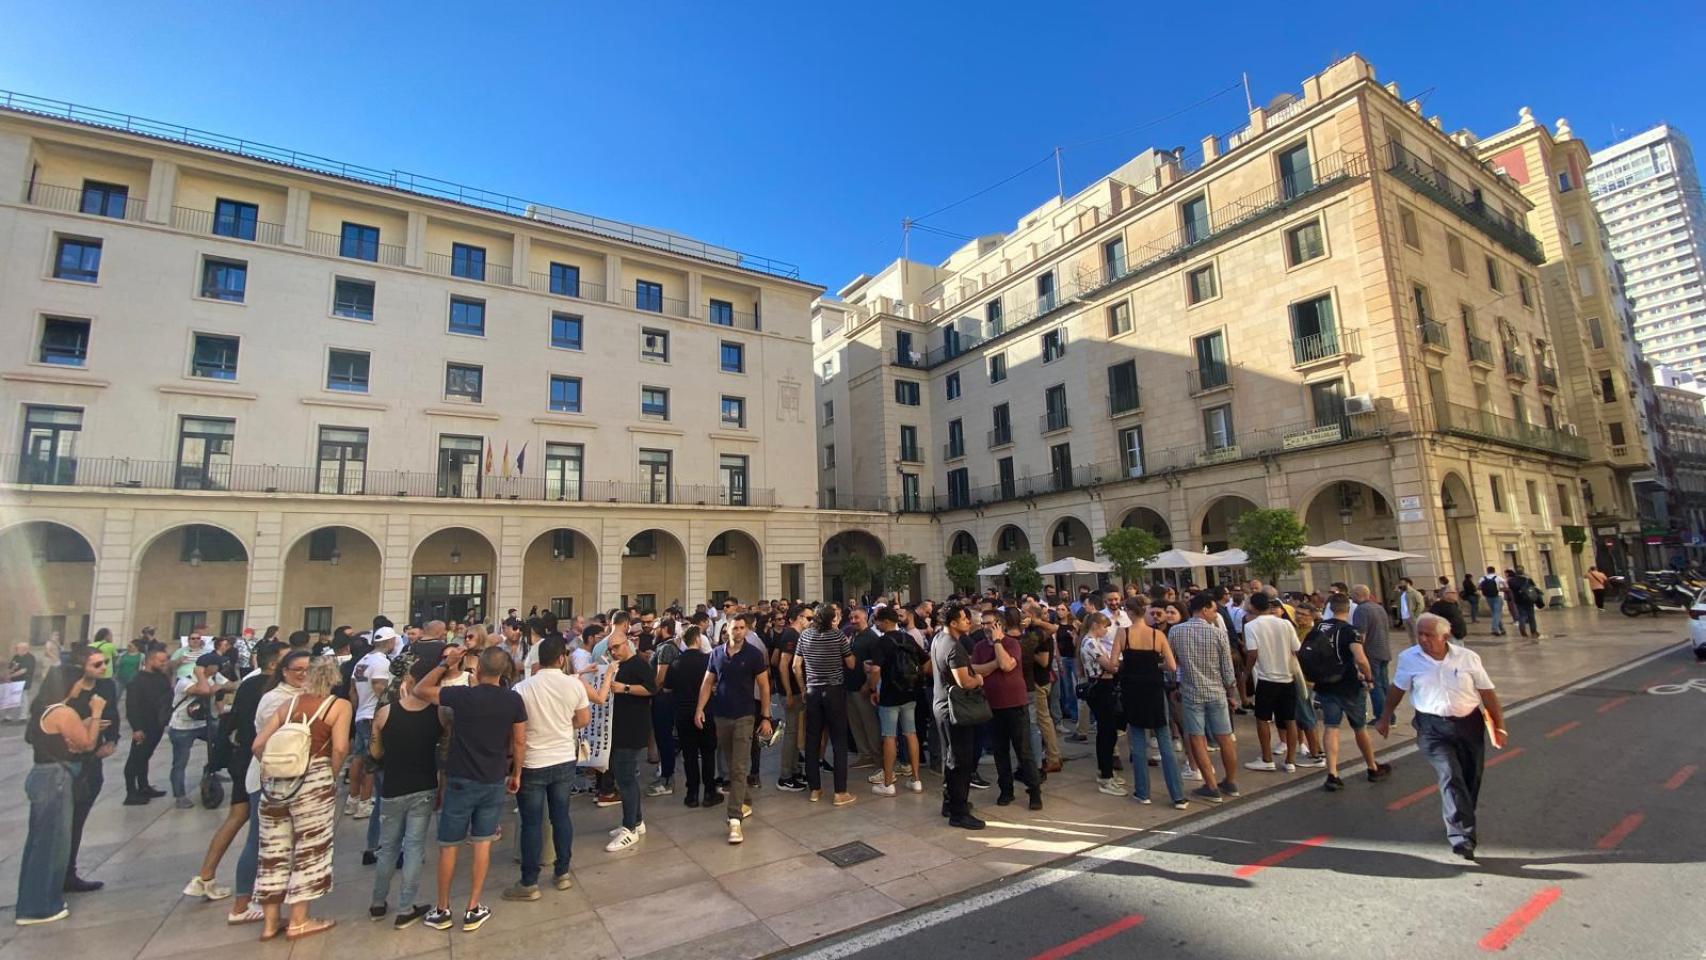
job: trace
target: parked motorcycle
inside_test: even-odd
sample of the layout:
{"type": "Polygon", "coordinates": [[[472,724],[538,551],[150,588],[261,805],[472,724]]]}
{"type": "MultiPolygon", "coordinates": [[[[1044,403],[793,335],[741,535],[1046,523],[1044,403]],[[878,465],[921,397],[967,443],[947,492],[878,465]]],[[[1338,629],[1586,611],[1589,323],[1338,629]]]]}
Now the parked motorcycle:
{"type": "Polygon", "coordinates": [[[1656,616],[1662,611],[1686,611],[1690,609],[1698,589],[1690,589],[1681,578],[1675,576],[1655,575],[1644,581],[1636,581],[1628,585],[1619,609],[1625,616],[1634,617],[1649,613],[1656,616]]]}

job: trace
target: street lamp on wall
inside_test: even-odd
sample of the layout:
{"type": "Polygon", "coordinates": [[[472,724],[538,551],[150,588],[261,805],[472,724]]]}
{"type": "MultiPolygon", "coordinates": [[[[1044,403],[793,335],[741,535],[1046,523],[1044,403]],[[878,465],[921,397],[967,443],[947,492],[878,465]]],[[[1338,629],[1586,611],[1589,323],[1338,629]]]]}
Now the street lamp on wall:
{"type": "Polygon", "coordinates": [[[449,559],[452,564],[460,564],[462,556],[458,545],[453,544],[449,554],[449,559]]]}

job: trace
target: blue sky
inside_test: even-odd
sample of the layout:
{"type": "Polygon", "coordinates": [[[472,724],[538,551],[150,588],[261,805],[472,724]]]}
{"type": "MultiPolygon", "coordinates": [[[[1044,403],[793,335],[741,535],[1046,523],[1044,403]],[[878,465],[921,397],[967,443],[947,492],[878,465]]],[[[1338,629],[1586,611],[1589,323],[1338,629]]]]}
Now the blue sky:
{"type": "MultiPolygon", "coordinates": [[[[1525,103],[1546,123],[1564,114],[1591,148],[1665,120],[1706,142],[1706,108],[1700,102],[1706,3],[1380,4],[1354,8],[1375,20],[1331,22],[1331,5],[988,3],[719,4],[304,3],[84,4],[76,20],[52,4],[8,3],[0,39],[0,87],[165,120],[382,168],[421,173],[674,231],[798,264],[803,277],[833,289],[899,255],[902,217],[918,217],[1004,179],[1065,144],[1064,169],[1069,194],[1148,146],[1189,145],[1243,125],[1243,90],[1218,95],[1245,73],[1260,104],[1346,52],[1360,52],[1446,124],[1487,133],[1511,124],[1525,103]]],[[[1055,192],[1054,164],[1048,163],[925,222],[959,235],[1000,231],[1055,192]]],[[[939,260],[957,241],[915,232],[913,256],[939,260]]]]}

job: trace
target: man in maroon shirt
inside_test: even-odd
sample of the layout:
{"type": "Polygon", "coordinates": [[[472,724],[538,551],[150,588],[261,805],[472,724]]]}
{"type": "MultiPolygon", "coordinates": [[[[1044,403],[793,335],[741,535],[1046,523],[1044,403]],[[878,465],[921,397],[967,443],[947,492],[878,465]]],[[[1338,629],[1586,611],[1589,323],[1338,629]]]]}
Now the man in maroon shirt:
{"type": "Polygon", "coordinates": [[[999,637],[987,636],[979,640],[972,653],[973,669],[985,676],[984,689],[993,713],[991,727],[999,790],[997,806],[1014,803],[1014,773],[1011,757],[1016,754],[1019,761],[1019,780],[1028,787],[1030,810],[1042,810],[1040,781],[1028,728],[1027,693],[1022,663],[1021,637],[1021,614],[1017,608],[1009,607],[1001,613],[1002,631],[999,637]]]}

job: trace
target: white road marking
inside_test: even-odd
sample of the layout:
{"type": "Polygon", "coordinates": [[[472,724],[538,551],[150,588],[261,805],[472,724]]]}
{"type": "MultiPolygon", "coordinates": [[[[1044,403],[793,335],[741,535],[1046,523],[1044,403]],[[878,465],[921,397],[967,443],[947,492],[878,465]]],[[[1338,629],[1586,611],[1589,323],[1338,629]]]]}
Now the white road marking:
{"type": "MultiPolygon", "coordinates": [[[[1192,822],[1183,829],[1148,831],[1118,843],[1102,845],[1083,852],[1067,865],[1042,867],[1023,875],[1020,879],[955,902],[938,906],[796,956],[796,960],[842,960],[910,935],[1034,891],[1044,889],[1110,863],[1132,859],[1140,852],[1185,835],[1200,833],[1249,813],[1257,812],[1307,792],[1320,790],[1318,782],[1304,779],[1251,800],[1233,804],[1192,822]]],[[[1547,694],[1531,698],[1505,711],[1506,716],[1517,716],[1555,701],[1574,692],[1634,670],[1675,651],[1680,645],[1675,643],[1547,694]]],[[[1413,742],[1384,755],[1382,759],[1397,759],[1416,753],[1417,747],[1413,742]]]]}

